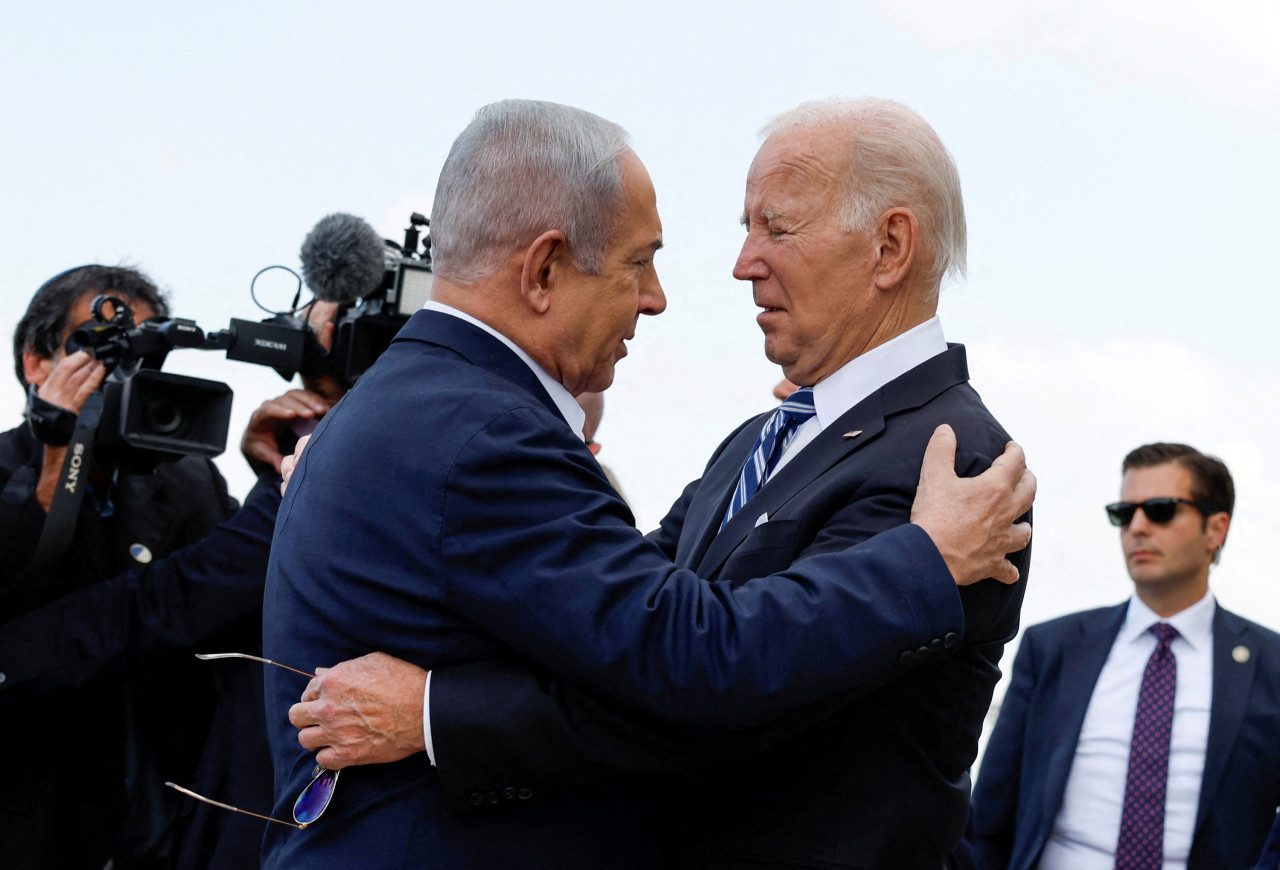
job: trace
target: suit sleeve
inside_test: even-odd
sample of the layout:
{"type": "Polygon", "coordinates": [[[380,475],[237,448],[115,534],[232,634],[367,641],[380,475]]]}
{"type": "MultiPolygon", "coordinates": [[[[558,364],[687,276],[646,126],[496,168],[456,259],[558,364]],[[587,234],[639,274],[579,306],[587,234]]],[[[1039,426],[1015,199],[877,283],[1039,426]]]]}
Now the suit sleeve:
{"type": "Polygon", "coordinates": [[[984,870],[1002,870],[1009,865],[1017,826],[1022,764],[1029,706],[1039,670],[1039,655],[1035,632],[1029,631],[1024,637],[1014,662],[1012,676],[979,770],[972,801],[970,824],[962,846],[968,850],[976,865],[984,870]]]}
{"type": "MultiPolygon", "coordinates": [[[[553,675],[516,663],[481,662],[435,670],[432,680],[431,713],[433,745],[443,788],[459,806],[467,795],[516,781],[558,785],[605,779],[620,772],[653,773],[687,769],[760,751],[787,739],[921,661],[909,657],[904,665],[901,646],[890,646],[896,665],[866,674],[856,687],[794,709],[768,723],[744,727],[745,719],[722,719],[714,730],[704,726],[675,728],[586,692],[553,675]]],[[[895,526],[904,530],[914,493],[901,487],[902,473],[887,473],[866,483],[859,497],[837,513],[792,568],[803,571],[806,561],[835,554],[852,554],[851,546],[895,526]]],[[[656,534],[676,539],[691,494],[688,489],[656,534]]],[[[988,456],[961,456],[960,472],[974,475],[990,464],[988,456]]],[[[884,577],[877,589],[882,613],[894,610],[886,593],[899,578],[884,577]]],[[[907,647],[917,651],[939,635],[907,647]]],[[[917,463],[907,476],[915,481],[919,471],[917,463]]]]}
{"type": "Polygon", "coordinates": [[[119,674],[146,660],[178,651],[227,651],[197,648],[236,630],[239,637],[245,625],[260,626],[263,585],[279,496],[271,487],[257,493],[230,519],[214,527],[206,537],[151,564],[64,596],[0,627],[0,709],[56,692],[68,692],[109,674],[119,674]]]}
{"type": "Polygon", "coordinates": [[[666,556],[619,517],[620,501],[561,439],[530,421],[527,410],[517,409],[493,419],[456,457],[448,479],[438,535],[450,608],[488,635],[501,638],[517,653],[629,710],[642,710],[657,720],[695,729],[748,728],[829,695],[880,682],[903,667],[901,653],[963,628],[959,596],[947,567],[923,529],[907,524],[854,548],[805,557],[781,572],[736,583],[702,581],[689,570],[675,568],[666,556]],[[513,485],[513,468],[531,485],[513,485]]]}
{"type": "Polygon", "coordinates": [[[609,702],[525,661],[478,661],[433,671],[430,697],[433,746],[440,786],[446,801],[458,811],[476,805],[471,798],[514,784],[558,788],[613,781],[621,774],[650,775],[692,770],[723,761],[745,757],[779,744],[846,706],[858,692],[830,697],[791,712],[771,722],[732,731],[709,733],[679,728],[609,702]]]}
{"type": "Polygon", "coordinates": [[[697,480],[687,485],[680,497],[671,507],[660,523],[658,528],[646,535],[647,539],[661,550],[666,557],[674,561],[682,525],[689,506],[697,492],[701,481],[697,480]]]}

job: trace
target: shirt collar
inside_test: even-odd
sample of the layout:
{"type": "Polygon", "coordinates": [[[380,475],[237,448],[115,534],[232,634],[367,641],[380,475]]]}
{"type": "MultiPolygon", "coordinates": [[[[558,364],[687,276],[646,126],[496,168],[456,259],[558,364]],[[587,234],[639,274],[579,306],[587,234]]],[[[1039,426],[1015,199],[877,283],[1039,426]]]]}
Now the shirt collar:
{"type": "Polygon", "coordinates": [[[585,413],[570,392],[540,366],[522,349],[512,341],[489,325],[462,311],[434,300],[429,300],[423,305],[423,309],[453,316],[474,325],[500,341],[517,355],[530,369],[543,387],[570,428],[579,438],[583,438],[583,430],[585,423],[585,413]]]}
{"type": "Polygon", "coordinates": [[[1216,600],[1211,591],[1207,591],[1201,600],[1187,608],[1167,618],[1159,616],[1136,595],[1131,597],[1125,620],[1118,639],[1131,643],[1143,636],[1154,623],[1164,622],[1173,626],[1178,632],[1181,638],[1189,643],[1195,650],[1212,643],[1212,629],[1213,617],[1216,607],[1216,600]]]}
{"type": "Polygon", "coordinates": [[[815,411],[820,427],[824,428],[854,406],[891,381],[947,349],[939,318],[935,316],[926,321],[851,360],[813,387],[815,411]]]}

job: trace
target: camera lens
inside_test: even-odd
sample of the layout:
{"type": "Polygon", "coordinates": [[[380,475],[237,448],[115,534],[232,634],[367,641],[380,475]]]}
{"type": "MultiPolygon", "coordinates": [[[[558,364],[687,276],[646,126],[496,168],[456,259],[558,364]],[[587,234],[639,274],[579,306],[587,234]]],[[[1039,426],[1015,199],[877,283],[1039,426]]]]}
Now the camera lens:
{"type": "Polygon", "coordinates": [[[143,411],[143,420],[147,428],[154,434],[167,435],[174,433],[182,425],[184,418],[183,409],[177,404],[164,398],[153,398],[145,403],[143,411]]]}

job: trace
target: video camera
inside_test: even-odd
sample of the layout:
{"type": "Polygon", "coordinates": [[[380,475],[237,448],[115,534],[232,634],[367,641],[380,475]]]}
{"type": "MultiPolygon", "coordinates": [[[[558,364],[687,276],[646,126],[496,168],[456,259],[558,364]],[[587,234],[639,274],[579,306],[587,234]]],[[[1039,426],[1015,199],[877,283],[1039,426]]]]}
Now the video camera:
{"type": "Polygon", "coordinates": [[[309,379],[330,375],[348,389],[390,344],[396,333],[431,294],[430,239],[419,230],[430,222],[423,215],[412,213],[403,245],[380,239],[367,223],[350,215],[331,215],[321,220],[308,236],[302,249],[303,272],[317,300],[339,302],[332,350],[326,352],[300,314],[302,278],[286,267],[269,267],[255,275],[254,282],[268,269],[282,268],[298,277],[298,291],[289,312],[279,312],[261,323],[233,318],[227,329],[207,334],[192,320],[157,317],[135,324],[132,310],[117,296],[97,296],[92,305],[93,319],[71,333],[66,345],[67,354],[83,349],[104,363],[109,371],[103,386],[103,408],[94,443],[94,457],[135,473],[151,470],[159,461],[172,461],[188,455],[214,457],[225,451],[233,391],[224,383],[159,371],[170,349],[224,350],[228,359],[272,367],[288,381],[298,372],[309,379]]]}
{"type": "MultiPolygon", "coordinates": [[[[424,215],[412,212],[402,245],[379,237],[372,227],[358,217],[337,212],[320,220],[303,243],[301,254],[303,274],[317,299],[339,303],[333,347],[322,371],[349,389],[386,348],[407,320],[430,298],[433,280],[431,265],[430,238],[420,231],[430,223],[424,215]]],[[[321,372],[305,373],[312,377],[321,372]]]]}

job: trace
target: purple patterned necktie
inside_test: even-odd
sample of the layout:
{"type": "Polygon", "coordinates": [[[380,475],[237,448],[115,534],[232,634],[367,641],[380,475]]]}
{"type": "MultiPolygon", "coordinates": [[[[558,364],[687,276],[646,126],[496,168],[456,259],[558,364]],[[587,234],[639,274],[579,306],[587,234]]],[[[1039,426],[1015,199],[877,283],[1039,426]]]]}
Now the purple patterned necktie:
{"type": "Polygon", "coordinates": [[[1126,781],[1120,833],[1116,851],[1115,870],[1160,870],[1163,862],[1163,840],[1169,757],[1176,684],[1176,659],[1170,648],[1171,641],[1179,635],[1175,628],[1165,623],[1156,623],[1149,629],[1157,638],[1157,645],[1146,664],[1138,698],[1126,781]]]}

